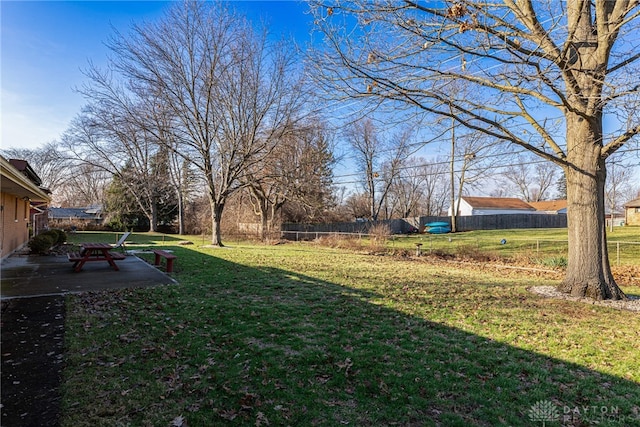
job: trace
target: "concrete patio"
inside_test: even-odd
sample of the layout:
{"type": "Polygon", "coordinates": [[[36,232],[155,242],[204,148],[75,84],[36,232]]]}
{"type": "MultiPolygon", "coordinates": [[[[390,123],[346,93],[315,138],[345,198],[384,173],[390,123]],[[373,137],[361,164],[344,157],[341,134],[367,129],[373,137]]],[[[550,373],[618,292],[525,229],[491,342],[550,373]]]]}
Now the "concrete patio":
{"type": "Polygon", "coordinates": [[[0,289],[2,334],[0,344],[2,348],[1,373],[0,424],[18,426],[59,425],[61,394],[59,389],[62,379],[62,371],[64,356],[64,327],[66,315],[64,294],[124,288],[147,287],[177,283],[172,278],[134,255],[129,255],[123,260],[116,261],[119,271],[112,269],[108,262],[87,262],[81,271],[76,273],[66,255],[37,256],[18,253],[3,260],[0,265],[0,289]]]}
{"type": "Polygon", "coordinates": [[[80,272],[74,272],[72,265],[65,255],[50,256],[14,255],[3,260],[0,266],[0,299],[6,299],[26,297],[60,295],[72,293],[101,290],[137,287],[146,287],[176,283],[174,279],[134,255],[128,255],[125,260],[116,261],[119,271],[112,269],[107,262],[92,262],[86,263],[80,272]]]}

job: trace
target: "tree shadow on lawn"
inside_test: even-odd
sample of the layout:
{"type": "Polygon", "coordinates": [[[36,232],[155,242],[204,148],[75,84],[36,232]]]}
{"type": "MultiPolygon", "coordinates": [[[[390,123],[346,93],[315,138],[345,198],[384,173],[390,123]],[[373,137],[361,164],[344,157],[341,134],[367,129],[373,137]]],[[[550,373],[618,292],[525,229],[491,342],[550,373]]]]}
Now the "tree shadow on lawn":
{"type": "Polygon", "coordinates": [[[249,267],[204,254],[186,256],[187,248],[174,248],[179,257],[178,286],[71,296],[67,314],[67,350],[64,392],[63,425],[166,425],[186,420],[189,426],[212,425],[348,425],[367,426],[400,425],[406,426],[439,425],[453,426],[534,425],[557,420],[563,425],[640,425],[640,386],[634,382],[512,346],[394,310],[384,296],[281,269],[249,267]]]}

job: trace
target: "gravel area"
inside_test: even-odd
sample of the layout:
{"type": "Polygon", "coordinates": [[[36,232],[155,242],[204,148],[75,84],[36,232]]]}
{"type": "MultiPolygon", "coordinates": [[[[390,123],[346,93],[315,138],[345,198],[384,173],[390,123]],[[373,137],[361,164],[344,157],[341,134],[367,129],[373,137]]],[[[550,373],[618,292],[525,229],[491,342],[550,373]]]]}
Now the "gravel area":
{"type": "Polygon", "coordinates": [[[567,300],[580,302],[588,304],[605,306],[617,309],[626,310],[637,312],[640,312],[640,298],[632,297],[625,301],[615,301],[609,300],[599,301],[588,298],[575,297],[558,291],[554,286],[537,286],[529,288],[530,292],[550,298],[562,299],[567,300]]]}

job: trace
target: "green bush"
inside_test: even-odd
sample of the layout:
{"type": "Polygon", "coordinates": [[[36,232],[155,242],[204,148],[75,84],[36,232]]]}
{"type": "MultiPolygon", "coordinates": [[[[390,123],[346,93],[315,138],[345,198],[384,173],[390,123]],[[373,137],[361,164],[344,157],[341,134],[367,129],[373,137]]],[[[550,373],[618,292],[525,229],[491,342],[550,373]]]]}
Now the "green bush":
{"type": "Polygon", "coordinates": [[[119,219],[112,219],[112,220],[104,225],[105,229],[113,231],[126,231],[126,225],[119,219]]]}
{"type": "Polygon", "coordinates": [[[65,231],[61,229],[53,229],[53,231],[57,233],[57,239],[56,244],[63,244],[65,243],[67,239],[67,235],[65,231]]]}
{"type": "Polygon", "coordinates": [[[42,235],[46,235],[51,236],[54,245],[64,244],[67,238],[66,234],[63,230],[59,229],[51,229],[39,234],[42,235]]]}
{"type": "Polygon", "coordinates": [[[29,241],[28,245],[31,250],[31,252],[39,254],[47,254],[51,248],[55,243],[54,237],[47,232],[38,235],[33,238],[29,241]]]}

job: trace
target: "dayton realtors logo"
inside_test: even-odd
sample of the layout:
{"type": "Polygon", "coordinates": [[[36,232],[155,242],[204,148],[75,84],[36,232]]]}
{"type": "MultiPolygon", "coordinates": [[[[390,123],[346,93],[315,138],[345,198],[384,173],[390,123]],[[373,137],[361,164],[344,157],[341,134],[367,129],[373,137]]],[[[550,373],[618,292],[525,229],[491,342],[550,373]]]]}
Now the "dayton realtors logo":
{"type": "Polygon", "coordinates": [[[531,421],[538,422],[542,422],[542,426],[545,427],[547,422],[552,422],[560,420],[560,413],[557,406],[553,403],[549,401],[543,400],[535,403],[529,410],[529,417],[531,421]]]}
{"type": "Polygon", "coordinates": [[[561,424],[598,425],[606,422],[610,424],[615,423],[622,425],[629,425],[631,422],[640,421],[640,415],[634,414],[625,416],[621,414],[617,406],[559,406],[548,400],[541,400],[532,405],[528,412],[529,419],[534,422],[541,422],[543,427],[547,425],[546,423],[560,422],[561,424]]]}

